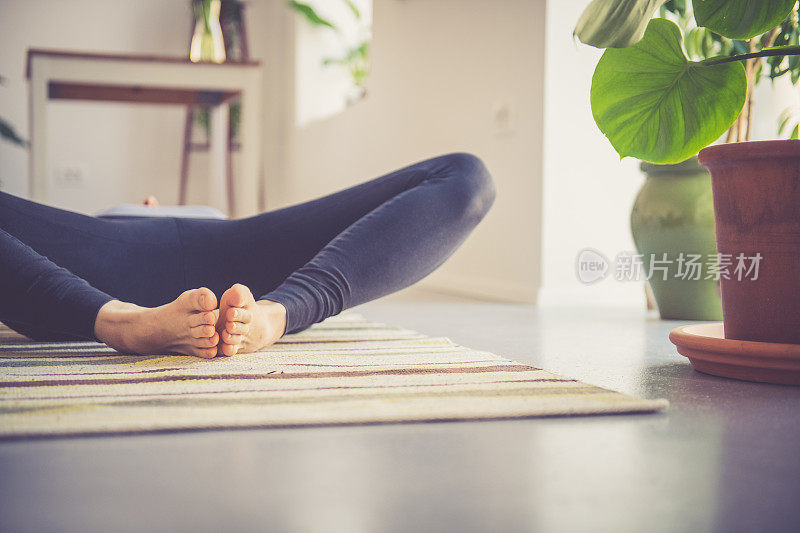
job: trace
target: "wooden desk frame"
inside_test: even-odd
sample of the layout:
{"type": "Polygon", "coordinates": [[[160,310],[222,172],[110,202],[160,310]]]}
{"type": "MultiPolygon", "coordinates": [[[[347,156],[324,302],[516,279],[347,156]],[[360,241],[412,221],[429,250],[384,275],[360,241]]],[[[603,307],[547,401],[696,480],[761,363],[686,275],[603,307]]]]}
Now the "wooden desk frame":
{"type": "Polygon", "coordinates": [[[259,211],[260,174],[262,146],[262,73],[259,62],[214,63],[192,63],[183,58],[117,54],[93,54],[48,50],[30,49],[28,53],[27,72],[29,82],[30,144],[30,192],[34,200],[46,202],[48,198],[48,183],[46,141],[48,100],[54,99],[207,106],[211,107],[211,178],[210,195],[225,195],[225,176],[228,152],[228,101],[239,98],[246,113],[242,113],[240,125],[241,139],[239,173],[233,195],[228,201],[230,216],[249,216],[259,211]]]}

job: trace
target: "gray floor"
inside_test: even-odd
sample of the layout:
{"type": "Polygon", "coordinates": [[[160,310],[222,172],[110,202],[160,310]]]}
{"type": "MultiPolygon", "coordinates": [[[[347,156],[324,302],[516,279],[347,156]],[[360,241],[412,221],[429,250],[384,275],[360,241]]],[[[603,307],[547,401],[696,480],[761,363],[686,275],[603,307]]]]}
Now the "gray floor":
{"type": "Polygon", "coordinates": [[[223,530],[330,531],[688,531],[800,531],[800,388],[744,383],[695,373],[667,340],[667,332],[676,325],[633,310],[538,310],[526,307],[476,303],[394,302],[376,302],[360,309],[368,318],[402,325],[496,353],[634,395],[669,398],[672,407],[666,414],[485,422],[276,430],[250,430],[181,434],[6,442],[0,443],[0,531],[214,531],[223,530]]]}

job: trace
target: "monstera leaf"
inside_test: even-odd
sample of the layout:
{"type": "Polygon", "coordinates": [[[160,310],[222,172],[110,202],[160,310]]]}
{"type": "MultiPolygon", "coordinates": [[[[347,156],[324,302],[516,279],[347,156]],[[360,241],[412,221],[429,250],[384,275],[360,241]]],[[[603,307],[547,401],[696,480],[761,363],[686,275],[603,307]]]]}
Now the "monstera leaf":
{"type": "Polygon", "coordinates": [[[606,50],[598,63],[593,76],[591,90],[591,105],[595,121],[621,157],[631,156],[655,163],[675,163],[686,159],[721,136],[737,117],[743,106],[746,94],[746,78],[743,66],[738,62],[709,65],[688,61],[681,47],[681,34],[677,25],[665,19],[653,19],[649,24],[642,39],[635,45],[627,48],[606,50]]]}
{"type": "Polygon", "coordinates": [[[641,39],[647,25],[656,10],[666,0],[594,0],[585,10],[578,21],[574,33],[582,42],[600,48],[623,48],[634,44],[641,39]]]}
{"type": "Polygon", "coordinates": [[[699,26],[703,26],[718,34],[729,38],[743,40],[751,38],[764,33],[779,25],[789,14],[795,4],[796,0],[693,0],[693,9],[696,22],[699,26]]]}

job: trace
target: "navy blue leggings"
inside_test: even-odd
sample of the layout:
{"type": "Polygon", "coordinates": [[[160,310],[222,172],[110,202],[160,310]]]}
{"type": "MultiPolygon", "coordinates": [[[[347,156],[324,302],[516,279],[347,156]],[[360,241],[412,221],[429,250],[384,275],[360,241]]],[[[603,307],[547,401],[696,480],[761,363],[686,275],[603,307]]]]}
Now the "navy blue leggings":
{"type": "Polygon", "coordinates": [[[212,220],[160,218],[100,219],[49,207],[0,192],[0,321],[31,338],[45,340],[94,339],[94,324],[99,308],[113,298],[152,308],[170,301],[189,288],[208,287],[218,296],[236,282],[248,286],[258,298],[282,303],[287,311],[287,332],[296,332],[343,310],[411,285],[433,271],[453,253],[489,210],[495,195],[491,178],[478,157],[457,153],[430,159],[322,198],[248,218],[233,220],[212,220]]]}

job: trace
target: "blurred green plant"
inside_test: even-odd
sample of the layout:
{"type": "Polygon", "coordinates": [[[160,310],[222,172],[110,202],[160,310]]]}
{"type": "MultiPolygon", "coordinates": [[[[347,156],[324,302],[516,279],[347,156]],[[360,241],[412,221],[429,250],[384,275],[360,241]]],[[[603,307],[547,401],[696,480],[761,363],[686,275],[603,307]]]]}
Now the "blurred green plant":
{"type": "MultiPolygon", "coordinates": [[[[13,126],[0,116],[0,137],[14,144],[25,147],[29,143],[18,134],[13,126]]],[[[5,78],[0,75],[0,85],[5,85],[5,78]]]]}
{"type": "MultiPolygon", "coordinates": [[[[727,140],[749,141],[753,87],[765,74],[762,58],[766,58],[766,75],[773,80],[788,73],[793,84],[800,78],[800,47],[798,41],[798,6],[796,0],[693,0],[690,5],[686,0],[593,0],[579,20],[574,33],[583,42],[606,50],[597,65],[592,81],[591,100],[594,119],[621,157],[634,156],[655,163],[674,163],[686,159],[728,131],[727,140]],[[651,19],[657,8],[662,18],[651,19]]],[[[782,134],[793,123],[788,118],[779,128],[782,134]]]]}
{"type": "MultiPolygon", "coordinates": [[[[321,65],[326,66],[336,65],[347,69],[351,77],[354,86],[360,90],[363,96],[365,84],[369,74],[370,39],[366,38],[356,45],[347,48],[341,57],[324,58],[321,65]]],[[[319,15],[311,5],[295,0],[289,0],[286,5],[308,22],[311,26],[330,29],[336,32],[341,31],[335,24],[319,15]]],[[[357,21],[363,25],[361,13],[358,8],[352,0],[342,0],[348,7],[357,21]]]]}
{"type": "Polygon", "coordinates": [[[287,5],[304,18],[313,26],[323,26],[335,30],[337,30],[336,26],[326,19],[317,14],[314,8],[308,4],[293,0],[288,0],[287,5]]]}
{"type": "Polygon", "coordinates": [[[338,65],[347,68],[356,87],[363,88],[369,75],[369,49],[370,43],[365,41],[358,46],[348,49],[344,57],[338,58],[325,58],[322,63],[324,66],[333,65],[338,65]]]}
{"type": "Polygon", "coordinates": [[[779,119],[779,125],[778,129],[779,135],[785,136],[790,139],[798,139],[800,131],[800,108],[790,106],[783,111],[779,119]]]}

